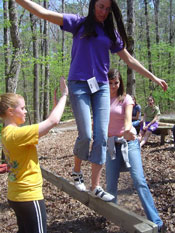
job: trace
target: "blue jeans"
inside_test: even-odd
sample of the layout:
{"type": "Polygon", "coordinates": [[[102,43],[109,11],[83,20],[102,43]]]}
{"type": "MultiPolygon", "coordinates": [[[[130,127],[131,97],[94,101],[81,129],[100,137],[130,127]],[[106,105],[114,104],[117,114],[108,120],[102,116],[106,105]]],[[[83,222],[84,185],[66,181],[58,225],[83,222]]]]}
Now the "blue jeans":
{"type": "Polygon", "coordinates": [[[108,129],[110,108],[110,104],[109,85],[107,84],[99,83],[100,90],[92,94],[86,81],[69,81],[68,83],[70,99],[78,130],[78,136],[74,148],[74,155],[75,155],[82,160],[88,160],[92,162],[100,165],[106,163],[106,157],[107,135],[108,129]],[[90,143],[92,136],[92,127],[93,127],[93,142],[90,153],[89,151],[90,143]],[[92,126],[91,115],[91,111],[92,109],[93,121],[93,126],[92,126]]]}
{"type": "MultiPolygon", "coordinates": [[[[138,140],[134,140],[136,141],[129,141],[128,144],[128,155],[131,168],[129,168],[130,173],[133,180],[133,182],[138,194],[146,215],[149,220],[153,222],[159,226],[162,226],[163,223],[159,216],[154,204],[154,202],[152,196],[145,179],[143,170],[141,157],[140,146],[138,140]]],[[[112,160],[111,159],[110,155],[107,155],[106,168],[106,175],[107,191],[115,196],[115,198],[114,202],[117,202],[117,188],[120,171],[121,168],[124,162],[123,163],[123,158],[121,152],[121,144],[116,144],[116,159],[112,160]]]]}
{"type": "Polygon", "coordinates": [[[140,122],[140,120],[134,120],[133,122],[132,120],[132,124],[134,127],[139,126],[140,122]]]}

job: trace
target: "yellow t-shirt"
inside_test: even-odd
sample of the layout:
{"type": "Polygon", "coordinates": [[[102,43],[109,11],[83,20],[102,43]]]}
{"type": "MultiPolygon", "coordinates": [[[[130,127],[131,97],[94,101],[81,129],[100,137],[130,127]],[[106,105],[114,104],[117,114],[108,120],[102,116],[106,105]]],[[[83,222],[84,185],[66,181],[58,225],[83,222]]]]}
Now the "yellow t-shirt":
{"type": "Polygon", "coordinates": [[[8,179],[8,199],[12,201],[20,201],[18,202],[26,201],[39,200],[43,199],[42,188],[43,181],[37,154],[36,144],[38,144],[38,135],[39,127],[38,123],[33,125],[25,126],[21,127],[17,127],[10,125],[2,129],[2,142],[3,148],[8,164],[10,168],[8,179]]]}

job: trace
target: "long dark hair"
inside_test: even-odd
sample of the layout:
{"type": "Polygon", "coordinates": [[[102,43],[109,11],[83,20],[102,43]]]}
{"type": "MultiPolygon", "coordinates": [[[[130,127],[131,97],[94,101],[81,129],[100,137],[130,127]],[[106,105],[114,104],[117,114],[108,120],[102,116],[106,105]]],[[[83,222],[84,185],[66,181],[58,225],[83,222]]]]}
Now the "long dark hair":
{"type": "Polygon", "coordinates": [[[137,104],[138,106],[137,100],[135,95],[131,95],[132,98],[136,106],[137,104]]]}
{"type": "Polygon", "coordinates": [[[111,80],[115,80],[113,79],[118,78],[120,82],[120,85],[118,90],[116,94],[119,100],[119,101],[123,101],[125,96],[126,96],[125,89],[124,90],[124,85],[122,77],[120,73],[117,69],[113,69],[111,68],[108,73],[108,79],[111,80]]]}
{"type": "MultiPolygon", "coordinates": [[[[113,42],[114,44],[116,41],[116,36],[114,32],[115,28],[114,21],[115,18],[115,23],[116,21],[118,31],[123,41],[125,47],[127,44],[127,40],[128,42],[127,36],[124,25],[121,12],[115,0],[110,0],[111,2],[111,10],[108,15],[108,16],[104,22],[104,31],[113,42]]],[[[94,16],[95,3],[99,0],[90,0],[89,7],[89,11],[87,17],[86,17],[84,22],[80,25],[79,26],[77,30],[78,31],[82,25],[83,23],[84,27],[84,32],[83,36],[87,36],[88,37],[93,36],[97,36],[97,34],[95,28],[95,14],[94,16]]]]}

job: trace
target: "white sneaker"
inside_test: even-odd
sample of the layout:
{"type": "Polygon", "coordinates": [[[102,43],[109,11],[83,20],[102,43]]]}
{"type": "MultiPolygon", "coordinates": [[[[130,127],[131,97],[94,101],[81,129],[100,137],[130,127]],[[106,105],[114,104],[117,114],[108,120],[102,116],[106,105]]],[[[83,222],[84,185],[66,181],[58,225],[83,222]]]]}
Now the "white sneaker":
{"type": "Polygon", "coordinates": [[[77,173],[73,171],[72,172],[71,176],[73,177],[74,184],[76,188],[80,191],[86,191],[86,186],[84,185],[84,181],[83,177],[82,172],[77,173]]]}
{"type": "Polygon", "coordinates": [[[108,202],[112,201],[115,197],[109,193],[105,192],[100,186],[96,186],[96,188],[91,192],[94,197],[99,198],[104,201],[108,202]]]}

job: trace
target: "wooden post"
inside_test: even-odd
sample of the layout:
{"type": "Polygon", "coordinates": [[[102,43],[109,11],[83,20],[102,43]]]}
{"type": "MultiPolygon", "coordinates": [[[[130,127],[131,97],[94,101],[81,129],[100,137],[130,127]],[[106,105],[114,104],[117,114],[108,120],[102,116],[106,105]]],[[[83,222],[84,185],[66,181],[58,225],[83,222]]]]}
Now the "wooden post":
{"type": "Polygon", "coordinates": [[[97,198],[95,198],[88,192],[81,192],[76,189],[73,183],[72,183],[61,177],[56,175],[45,169],[41,167],[43,177],[48,181],[53,184],[61,190],[65,192],[75,199],[97,212],[98,214],[102,215],[117,225],[120,225],[126,230],[130,233],[157,233],[158,231],[158,226],[152,222],[120,206],[110,202],[105,202],[97,198]]]}

